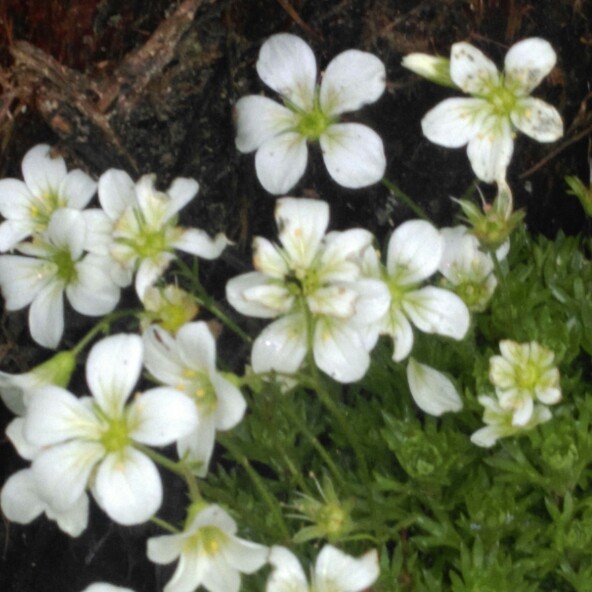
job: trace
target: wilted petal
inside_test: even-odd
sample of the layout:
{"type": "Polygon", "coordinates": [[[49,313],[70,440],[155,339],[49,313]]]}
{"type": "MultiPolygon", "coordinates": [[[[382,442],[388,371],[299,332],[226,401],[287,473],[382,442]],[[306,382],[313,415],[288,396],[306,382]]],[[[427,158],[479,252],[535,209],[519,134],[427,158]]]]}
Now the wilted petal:
{"type": "Polygon", "coordinates": [[[246,153],[254,151],[266,142],[280,133],[295,129],[298,118],[297,114],[267,97],[255,95],[240,98],[235,106],[237,133],[235,142],[237,149],[241,152],[246,153]]]}
{"type": "Polygon", "coordinates": [[[467,153],[474,172],[478,178],[486,182],[493,182],[505,178],[507,169],[513,153],[513,142],[511,128],[509,121],[505,119],[501,119],[496,122],[492,123],[469,141],[467,153]]]}
{"type": "Polygon", "coordinates": [[[421,410],[433,416],[439,416],[449,411],[459,412],[463,406],[462,401],[455,387],[448,377],[431,367],[417,362],[414,358],[410,358],[407,367],[407,377],[411,393],[415,402],[421,410]]]}
{"type": "Polygon", "coordinates": [[[387,252],[387,273],[396,280],[397,284],[404,285],[414,284],[431,277],[437,270],[441,259],[443,248],[443,239],[437,229],[428,222],[421,220],[412,220],[403,223],[394,231],[389,241],[387,252]]]}
{"type": "Polygon", "coordinates": [[[57,194],[61,182],[67,173],[67,168],[64,160],[60,155],[54,158],[50,155],[51,147],[45,144],[41,144],[35,146],[27,152],[22,161],[22,170],[24,181],[33,194],[38,197],[42,196],[45,193],[50,193],[57,194]]]}
{"type": "Polygon", "coordinates": [[[518,107],[511,112],[511,119],[513,124],[522,132],[534,139],[540,142],[552,142],[563,136],[563,122],[560,115],[554,107],[539,99],[528,97],[520,100],[518,107]]]}
{"type": "Polygon", "coordinates": [[[88,357],[86,367],[86,379],[91,392],[102,409],[111,417],[118,417],[122,412],[125,402],[131,393],[137,382],[142,368],[143,348],[142,339],[136,335],[119,334],[105,338],[93,346],[88,357]]]}
{"type": "Polygon", "coordinates": [[[182,231],[180,238],[173,242],[171,246],[187,253],[209,260],[217,258],[230,242],[226,236],[222,233],[218,233],[213,239],[204,231],[199,229],[191,228],[182,231]]]}
{"type": "Polygon", "coordinates": [[[338,590],[344,592],[359,592],[369,588],[376,580],[380,574],[377,550],[369,551],[359,558],[352,557],[330,545],[325,545],[319,554],[315,565],[314,576],[317,590],[338,590]]]}
{"type": "Polygon", "coordinates": [[[338,321],[333,322],[327,318],[320,318],[315,329],[313,347],[314,358],[317,366],[336,381],[344,383],[350,383],[361,379],[367,371],[370,361],[370,357],[359,332],[348,324],[338,321]]]}
{"type": "Polygon", "coordinates": [[[262,186],[269,192],[276,195],[286,193],[300,180],[306,168],[308,151],[305,138],[295,132],[289,132],[274,137],[264,143],[257,151],[255,161],[257,176],[262,186]]]}
{"type": "Polygon", "coordinates": [[[114,453],[108,455],[99,465],[93,492],[97,502],[109,517],[120,524],[127,525],[139,524],[148,520],[160,507],[162,500],[162,485],[158,471],[153,462],[140,452],[128,446],[122,454],[114,453]]]}
{"type": "Polygon", "coordinates": [[[434,333],[446,336],[459,340],[465,336],[469,326],[470,320],[469,312],[465,304],[456,294],[444,289],[429,286],[419,290],[408,292],[403,301],[403,308],[413,323],[422,331],[428,333],[434,333]]]}
{"type": "Polygon", "coordinates": [[[386,167],[386,160],[383,143],[379,135],[365,125],[354,123],[332,124],[319,138],[325,164],[331,177],[339,184],[345,187],[354,189],[368,186],[378,182],[383,178],[386,167]]]}
{"type": "Polygon", "coordinates": [[[452,79],[455,84],[468,94],[484,94],[493,86],[498,84],[499,80],[499,74],[496,65],[478,49],[469,43],[463,42],[453,44],[451,51],[450,74],[452,79]]]}
{"type": "Polygon", "coordinates": [[[255,339],[252,350],[252,364],[254,372],[266,372],[272,370],[287,373],[294,373],[300,366],[305,356],[307,348],[306,337],[306,322],[302,314],[296,314],[283,317],[275,321],[263,330],[261,334],[255,339]]]}
{"type": "Polygon", "coordinates": [[[165,252],[161,252],[149,259],[142,260],[136,274],[134,286],[139,299],[143,300],[146,290],[156,282],[164,272],[175,257],[174,253],[165,252]]]}
{"type": "Polygon", "coordinates": [[[156,387],[136,396],[128,410],[128,423],[131,427],[129,437],[136,441],[151,446],[163,446],[171,443],[195,430],[198,424],[197,408],[191,399],[176,389],[168,387],[156,387]]]}
{"type": "Polygon", "coordinates": [[[539,38],[527,38],[513,45],[506,55],[504,72],[505,78],[505,86],[517,92],[527,95],[549,74],[555,65],[557,57],[552,47],[546,40],[539,38]]]}
{"type": "Polygon", "coordinates": [[[302,109],[308,110],[312,108],[317,71],[315,56],[308,44],[297,36],[285,33],[272,35],[262,46],[256,66],[259,76],[265,84],[302,109]]]}
{"type": "Polygon", "coordinates": [[[320,89],[320,104],[324,114],[335,115],[360,109],[363,105],[374,102],[384,93],[386,82],[386,73],[384,63],[373,54],[353,49],[342,52],[331,61],[324,72],[320,89]]]}
{"type": "Polygon", "coordinates": [[[460,147],[466,144],[481,130],[484,110],[488,108],[488,104],[484,99],[472,98],[450,98],[441,102],[429,111],[423,118],[421,122],[423,134],[432,142],[441,146],[452,148],[460,147]]]}

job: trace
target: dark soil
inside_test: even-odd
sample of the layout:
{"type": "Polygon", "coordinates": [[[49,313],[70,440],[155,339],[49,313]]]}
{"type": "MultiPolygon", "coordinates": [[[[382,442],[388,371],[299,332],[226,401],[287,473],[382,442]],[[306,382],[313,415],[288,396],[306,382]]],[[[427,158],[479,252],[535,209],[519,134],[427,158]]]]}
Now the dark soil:
{"type": "MultiPolygon", "coordinates": [[[[557,107],[565,121],[566,137],[550,146],[519,137],[508,177],[518,206],[528,208],[527,223],[531,230],[553,236],[561,229],[571,234],[590,229],[576,198],[566,195],[564,175],[577,175],[588,181],[592,62],[592,4],[591,0],[338,0],[322,2],[307,0],[127,0],[0,0],[0,176],[20,177],[20,161],[27,150],[39,142],[52,143],[72,167],[78,166],[97,176],[110,167],[125,168],[133,177],[156,171],[164,187],[176,176],[192,176],[200,182],[199,196],[183,213],[183,224],[224,232],[237,243],[217,262],[204,265],[204,282],[221,299],[226,279],[250,266],[250,239],[257,234],[271,235],[274,198],[262,189],[254,173],[253,155],[240,155],[234,147],[233,105],[240,96],[268,91],[257,77],[255,64],[261,43],[271,34],[286,31],[302,36],[314,49],[320,69],[342,50],[357,48],[375,53],[386,63],[389,89],[377,103],[352,116],[376,129],[383,137],[388,161],[386,177],[415,199],[439,225],[451,224],[457,209],[449,196],[459,197],[473,186],[474,179],[464,150],[449,150],[433,145],[421,135],[420,119],[435,104],[454,93],[423,80],[400,67],[401,57],[416,51],[448,55],[451,44],[462,39],[476,44],[500,65],[509,46],[523,38],[540,35],[553,45],[559,57],[557,67],[534,93],[557,107]]],[[[0,589],[4,592],[78,591],[94,580],[106,580],[142,591],[160,590],[171,572],[155,568],[145,557],[145,538],[154,532],[151,526],[124,528],[111,524],[94,508],[89,528],[80,538],[70,539],[44,517],[25,527],[0,522],[0,589]]],[[[334,229],[363,225],[383,241],[391,229],[414,214],[380,185],[359,192],[342,189],[330,180],[317,150],[313,149],[307,173],[291,194],[318,196],[330,202],[334,229]]],[[[24,371],[46,355],[30,342],[23,313],[2,317],[0,340],[0,367],[6,371],[24,371]]],[[[22,464],[5,439],[0,443],[1,483],[22,464]]],[[[6,426],[11,417],[3,408],[0,425],[6,426]]],[[[74,327],[85,322],[73,317],[74,327]]]]}

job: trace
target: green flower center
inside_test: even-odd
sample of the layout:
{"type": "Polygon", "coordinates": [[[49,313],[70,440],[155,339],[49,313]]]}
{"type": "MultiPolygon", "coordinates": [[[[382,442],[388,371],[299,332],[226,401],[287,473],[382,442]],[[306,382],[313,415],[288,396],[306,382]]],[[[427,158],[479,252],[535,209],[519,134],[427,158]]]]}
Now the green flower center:
{"type": "Polygon", "coordinates": [[[152,230],[145,228],[143,228],[136,238],[134,245],[134,249],[140,258],[150,258],[168,250],[167,239],[165,229],[152,230]]]}
{"type": "Polygon", "coordinates": [[[192,398],[194,402],[202,414],[208,415],[212,413],[217,409],[218,401],[215,390],[208,375],[205,373],[190,369],[185,369],[183,375],[191,384],[190,391],[185,390],[192,398]]]}
{"type": "Polygon", "coordinates": [[[119,418],[115,419],[109,419],[108,427],[101,437],[101,442],[108,452],[120,452],[130,445],[131,441],[129,434],[129,429],[125,418],[119,418]]]}
{"type": "Polygon", "coordinates": [[[297,126],[297,132],[308,139],[314,141],[318,140],[320,137],[327,129],[332,122],[332,119],[325,114],[317,105],[311,112],[303,113],[297,126]]]}
{"type": "Polygon", "coordinates": [[[513,92],[504,86],[503,87],[503,81],[500,85],[493,88],[486,98],[493,105],[495,113],[500,116],[509,116],[516,106],[517,98],[513,92]]]}
{"type": "Polygon", "coordinates": [[[58,250],[52,255],[51,260],[57,267],[57,275],[64,284],[68,284],[77,278],[77,274],[74,261],[69,250],[58,250]]]}
{"type": "Polygon", "coordinates": [[[201,528],[191,537],[184,543],[184,551],[185,553],[197,551],[201,551],[209,556],[213,556],[219,553],[222,546],[226,544],[228,539],[227,535],[217,527],[213,526],[205,526],[201,528]]]}
{"type": "Polygon", "coordinates": [[[309,269],[307,270],[292,270],[289,275],[285,277],[285,282],[288,289],[293,296],[309,296],[315,293],[321,286],[321,282],[317,271],[313,269],[309,269]]]}

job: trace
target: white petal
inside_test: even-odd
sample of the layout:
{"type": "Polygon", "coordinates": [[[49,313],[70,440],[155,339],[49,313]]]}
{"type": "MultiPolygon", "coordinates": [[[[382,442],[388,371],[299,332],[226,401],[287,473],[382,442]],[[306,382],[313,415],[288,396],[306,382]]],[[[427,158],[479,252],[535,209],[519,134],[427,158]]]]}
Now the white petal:
{"type": "Polygon", "coordinates": [[[148,520],[160,507],[162,500],[162,485],[158,471],[153,462],[140,452],[131,448],[127,448],[122,456],[116,453],[110,454],[100,463],[96,476],[95,486],[93,492],[97,502],[101,507],[114,521],[124,525],[140,524],[148,520]]]}
{"type": "Polygon", "coordinates": [[[380,574],[377,551],[372,550],[357,559],[350,556],[330,545],[325,545],[319,554],[316,562],[314,575],[317,590],[338,590],[344,592],[359,592],[370,587],[376,580],[380,574]]]}
{"type": "Polygon", "coordinates": [[[255,161],[257,176],[262,186],[269,192],[273,194],[283,194],[287,192],[300,180],[306,168],[308,153],[306,139],[297,133],[289,132],[274,137],[264,143],[257,151],[255,161]]]}
{"type": "Polygon", "coordinates": [[[13,445],[20,456],[27,460],[32,460],[39,452],[41,447],[31,442],[26,438],[24,433],[25,429],[25,417],[16,417],[6,426],[5,434],[8,439],[13,445]]]}
{"type": "Polygon", "coordinates": [[[61,182],[59,189],[60,196],[66,199],[64,206],[80,210],[86,207],[96,192],[97,188],[97,183],[88,175],[81,170],[77,169],[69,172],[61,182]]]}
{"type": "Polygon", "coordinates": [[[18,310],[27,306],[48,283],[56,272],[55,264],[40,260],[25,257],[10,255],[2,255],[0,259],[0,284],[5,302],[5,306],[8,311],[18,310]]]}
{"type": "Polygon", "coordinates": [[[385,283],[379,280],[369,279],[362,279],[355,282],[353,286],[358,293],[358,297],[355,303],[355,315],[352,320],[356,327],[362,327],[380,320],[388,311],[391,300],[391,295],[385,283]]]}
{"type": "Polygon", "coordinates": [[[497,125],[491,124],[469,141],[467,153],[474,172],[478,178],[486,182],[491,182],[505,178],[507,169],[513,153],[513,141],[509,120],[497,120],[497,125]]]}
{"type": "Polygon", "coordinates": [[[316,256],[329,222],[329,207],[327,202],[312,199],[284,197],[277,200],[275,211],[275,218],[279,231],[280,240],[290,258],[290,267],[304,270],[308,268],[316,256]]]}
{"type": "Polygon", "coordinates": [[[180,357],[187,368],[208,372],[215,369],[216,353],[216,345],[215,340],[208,326],[204,321],[184,324],[177,333],[176,338],[177,345],[180,357]]]}
{"type": "Polygon", "coordinates": [[[463,42],[453,44],[451,51],[450,74],[454,83],[465,92],[469,94],[483,94],[493,86],[497,85],[499,81],[499,76],[497,68],[493,62],[483,54],[480,50],[468,43],[463,42]]]}
{"type": "Polygon", "coordinates": [[[399,362],[408,356],[413,346],[414,338],[412,327],[402,310],[393,307],[389,312],[384,322],[384,331],[392,337],[394,341],[393,361],[399,362]]]}
{"type": "Polygon", "coordinates": [[[253,262],[254,266],[258,271],[276,279],[283,279],[290,271],[285,255],[278,247],[265,238],[259,237],[255,237],[253,241],[253,262]]]}
{"type": "Polygon", "coordinates": [[[300,313],[283,317],[275,321],[263,330],[261,334],[255,339],[252,350],[252,364],[254,372],[266,372],[272,370],[287,373],[294,373],[300,366],[305,356],[307,348],[306,339],[306,321],[300,313]]]}
{"type": "Polygon", "coordinates": [[[86,365],[86,379],[91,392],[102,409],[111,417],[116,417],[120,415],[126,401],[137,383],[142,368],[143,346],[141,338],[136,335],[119,334],[105,338],[93,346],[89,354],[86,365]]]}
{"type": "Polygon", "coordinates": [[[372,54],[353,49],[342,52],[336,56],[328,65],[323,75],[320,91],[320,104],[323,112],[329,115],[335,115],[360,109],[363,105],[375,102],[383,94],[386,84],[386,74],[385,67],[382,61],[372,54]]]}
{"type": "Polygon", "coordinates": [[[18,220],[8,220],[0,223],[0,252],[3,252],[11,250],[17,246],[20,242],[32,234],[32,224],[18,220]]]}
{"type": "Polygon", "coordinates": [[[57,247],[69,252],[73,261],[77,261],[82,256],[86,240],[86,226],[81,212],[70,208],[62,208],[55,211],[52,215],[48,224],[47,233],[50,242],[57,247]]]}
{"type": "Polygon", "coordinates": [[[100,582],[91,584],[81,592],[135,592],[129,588],[111,585],[111,584],[100,582]]]}
{"type": "Polygon", "coordinates": [[[410,358],[407,367],[407,377],[411,393],[416,404],[425,412],[434,416],[439,416],[449,411],[459,412],[463,406],[462,401],[455,387],[448,377],[431,367],[417,362],[414,358],[410,358]]]}
{"type": "Polygon", "coordinates": [[[98,316],[106,314],[112,311],[118,303],[120,295],[120,289],[112,280],[105,264],[106,260],[88,253],[85,259],[76,265],[77,276],[76,281],[67,286],[66,293],[69,301],[74,309],[79,313],[90,316],[98,316]]]}
{"type": "Polygon", "coordinates": [[[441,102],[429,111],[423,118],[421,122],[423,134],[432,142],[441,146],[452,148],[460,147],[466,144],[482,129],[483,114],[488,113],[488,104],[484,99],[472,98],[450,98],[441,102]]]}
{"type": "Polygon", "coordinates": [[[359,332],[351,326],[338,320],[333,322],[326,318],[320,318],[315,329],[313,346],[314,358],[318,367],[338,382],[349,383],[361,379],[367,371],[370,361],[368,352],[359,332]]]}
{"type": "Polygon", "coordinates": [[[317,290],[306,299],[310,310],[313,314],[320,315],[327,315],[338,318],[345,319],[351,318],[355,311],[355,305],[358,295],[356,291],[343,285],[331,285],[317,290]]]}
{"type": "Polygon", "coordinates": [[[519,90],[527,96],[551,71],[555,65],[557,57],[552,47],[546,40],[539,38],[527,38],[513,45],[505,56],[505,86],[513,90],[519,90]]]}
{"type": "Polygon", "coordinates": [[[272,546],[269,556],[269,562],[274,568],[267,581],[266,592],[308,592],[309,588],[307,580],[303,570],[298,560],[294,554],[285,547],[277,546],[272,546]]]}
{"type": "Polygon", "coordinates": [[[38,446],[46,446],[66,441],[75,438],[91,439],[99,435],[99,424],[92,410],[79,399],[66,390],[57,386],[49,385],[35,391],[29,403],[25,420],[25,428],[24,435],[28,441],[38,446]]]}
{"type": "Polygon", "coordinates": [[[63,289],[60,283],[56,282],[48,285],[39,292],[33,301],[29,310],[29,324],[31,335],[36,342],[45,347],[50,348],[56,348],[63,334],[64,328],[64,318],[63,289]]]}
{"type": "Polygon", "coordinates": [[[213,415],[209,415],[200,417],[199,425],[195,431],[182,438],[177,441],[177,451],[180,458],[187,458],[191,463],[200,464],[199,468],[195,470],[195,474],[200,477],[206,477],[209,466],[209,463],[214,449],[216,433],[215,419],[213,415]]]}
{"type": "Polygon", "coordinates": [[[518,105],[511,113],[511,119],[514,126],[527,135],[540,142],[552,142],[563,136],[563,122],[560,115],[554,107],[539,99],[528,97],[521,100],[518,105]]]}
{"type": "Polygon", "coordinates": [[[464,337],[469,327],[470,317],[467,307],[464,303],[456,294],[444,289],[429,286],[418,290],[407,293],[403,302],[403,306],[406,313],[417,327],[422,331],[428,333],[434,333],[446,336],[459,340],[464,337]]]}
{"type": "Polygon", "coordinates": [[[267,562],[269,554],[268,547],[233,536],[220,548],[220,554],[224,561],[229,565],[240,572],[250,574],[260,569],[267,562]]]}
{"type": "Polygon", "coordinates": [[[67,175],[67,169],[64,159],[60,156],[54,158],[50,156],[51,147],[45,144],[41,144],[34,147],[27,152],[22,162],[22,171],[25,182],[33,194],[38,197],[45,193],[52,193],[57,194],[62,180],[67,175]]]}
{"type": "Polygon", "coordinates": [[[390,277],[396,278],[398,284],[405,285],[418,283],[428,278],[437,271],[443,251],[443,240],[437,229],[428,222],[421,220],[410,220],[397,227],[389,240],[387,252],[387,271],[390,277]]]}
{"type": "Polygon", "coordinates": [[[11,475],[2,487],[0,498],[0,505],[3,513],[8,520],[20,524],[28,524],[43,512],[46,504],[40,497],[37,485],[32,469],[23,469],[11,475]]]}
{"type": "Polygon", "coordinates": [[[478,446],[482,447],[489,448],[495,445],[498,439],[507,435],[507,428],[495,425],[489,425],[475,431],[470,438],[471,442],[478,446]]]}
{"type": "Polygon", "coordinates": [[[261,47],[256,67],[259,76],[265,84],[302,109],[308,110],[312,108],[317,71],[315,56],[308,44],[295,35],[283,33],[271,36],[261,47]]]}
{"type": "MultiPolygon", "coordinates": [[[[164,588],[163,592],[193,592],[199,588],[203,581],[205,575],[211,564],[210,558],[204,554],[193,551],[188,553],[183,553],[180,557],[177,567],[172,577],[164,588]]],[[[209,590],[209,592],[219,592],[215,590],[209,590]]]]}
{"type": "Polygon", "coordinates": [[[297,114],[267,97],[255,95],[240,98],[235,107],[237,134],[235,142],[237,149],[241,152],[246,153],[254,151],[267,141],[281,133],[294,129],[298,121],[297,114]]]}
{"type": "Polygon", "coordinates": [[[98,195],[101,206],[109,218],[114,221],[119,218],[127,207],[135,205],[137,201],[134,181],[131,178],[125,171],[116,169],[109,169],[99,177],[98,188],[98,195]]]}
{"type": "Polygon", "coordinates": [[[0,180],[0,215],[6,219],[13,220],[17,220],[30,221],[31,215],[31,208],[35,200],[35,198],[25,183],[21,180],[10,178],[0,180]]]}
{"type": "Polygon", "coordinates": [[[72,537],[78,537],[86,528],[88,524],[89,506],[89,499],[87,494],[83,493],[77,501],[69,508],[65,510],[57,512],[50,506],[48,505],[45,510],[47,517],[57,522],[60,529],[68,534],[72,537]]]}
{"type": "Polygon", "coordinates": [[[223,431],[228,430],[236,426],[243,418],[246,408],[246,402],[240,390],[234,385],[217,373],[214,373],[211,377],[218,401],[216,411],[216,429],[223,431]]]}
{"type": "Polygon", "coordinates": [[[168,208],[169,212],[165,219],[167,220],[182,209],[186,205],[196,196],[199,190],[199,184],[194,178],[184,178],[180,177],[174,179],[166,193],[170,198],[170,202],[168,208]]]}
{"type": "Polygon", "coordinates": [[[163,535],[148,539],[147,544],[147,555],[150,561],[160,564],[165,564],[170,563],[178,558],[183,549],[183,544],[187,538],[183,535],[163,535]]]}
{"type": "Polygon", "coordinates": [[[83,494],[91,474],[96,464],[104,454],[103,446],[97,443],[78,440],[71,441],[51,447],[41,452],[34,460],[32,466],[37,482],[43,484],[43,495],[56,512],[65,511],[75,505],[83,494]]]}
{"type": "Polygon", "coordinates": [[[132,428],[129,435],[135,441],[151,446],[163,446],[171,443],[195,430],[198,424],[198,419],[196,407],[192,400],[184,394],[173,388],[167,387],[158,387],[149,390],[135,398],[128,410],[128,422],[132,428]]]}
{"type": "Polygon", "coordinates": [[[142,260],[138,269],[135,280],[134,286],[139,299],[143,300],[146,290],[156,282],[164,272],[175,257],[174,253],[162,252],[148,259],[142,260]]]}
{"type": "MultiPolygon", "coordinates": [[[[287,312],[286,307],[279,306],[280,302],[277,297],[281,295],[269,283],[270,281],[267,275],[257,272],[249,272],[230,279],[227,283],[226,288],[226,297],[231,306],[244,315],[262,318],[273,318],[282,312],[287,312]],[[268,295],[275,297],[271,299],[265,295],[268,288],[272,292],[268,295]],[[271,307],[270,304],[277,304],[278,306],[271,307]]],[[[282,291],[288,297],[287,289],[282,291]]]]}
{"type": "Polygon", "coordinates": [[[223,250],[230,242],[226,236],[222,233],[218,233],[213,239],[204,231],[199,229],[191,228],[183,230],[181,236],[171,246],[190,254],[209,260],[219,257],[223,250]]]}
{"type": "Polygon", "coordinates": [[[333,282],[338,281],[347,282],[357,280],[360,276],[360,271],[362,263],[362,255],[375,239],[371,232],[361,228],[356,228],[343,231],[334,231],[326,234],[320,260],[318,266],[318,273],[323,282],[333,282]]]}
{"type": "Polygon", "coordinates": [[[94,254],[105,256],[109,256],[109,250],[113,241],[113,223],[101,208],[97,208],[86,209],[81,212],[86,226],[86,241],[84,249],[94,254]]]}
{"type": "Polygon", "coordinates": [[[204,574],[203,581],[203,587],[212,592],[239,592],[240,586],[240,576],[237,570],[230,567],[224,560],[221,554],[214,554],[209,557],[209,564],[208,568],[204,574]]]}
{"type": "Polygon", "coordinates": [[[319,138],[325,164],[332,178],[339,184],[345,187],[354,189],[368,186],[378,182],[383,178],[386,167],[386,158],[382,141],[379,135],[365,125],[354,123],[333,124],[319,138]]]}
{"type": "Polygon", "coordinates": [[[144,355],[144,364],[149,372],[160,382],[167,385],[172,386],[182,383],[185,366],[179,354],[175,339],[167,332],[157,325],[152,325],[143,333],[144,355]]]}

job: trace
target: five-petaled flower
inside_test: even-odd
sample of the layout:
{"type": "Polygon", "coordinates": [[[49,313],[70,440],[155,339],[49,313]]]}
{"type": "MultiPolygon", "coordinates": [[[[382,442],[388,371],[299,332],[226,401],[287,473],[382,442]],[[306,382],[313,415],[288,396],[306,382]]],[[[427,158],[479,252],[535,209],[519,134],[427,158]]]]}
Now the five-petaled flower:
{"type": "Polygon", "coordinates": [[[219,234],[212,240],[204,230],[177,226],[177,213],[198,193],[199,185],[195,180],[187,178],[176,178],[165,194],[154,187],[155,175],[145,175],[135,184],[129,175],[122,170],[110,169],[99,178],[98,194],[100,203],[112,225],[112,242],[109,253],[119,265],[124,275],[136,271],[135,288],[139,298],[143,299],[146,289],[156,281],[174,258],[174,250],[178,249],[202,258],[211,259],[217,258],[228,243],[224,234],[219,234]]]}
{"type": "Polygon", "coordinates": [[[95,181],[85,173],[78,169],[68,172],[63,157],[51,157],[51,147],[45,144],[40,144],[30,149],[23,158],[22,165],[23,181],[11,178],[0,180],[0,213],[6,220],[0,224],[0,252],[11,250],[21,241],[32,235],[45,231],[54,212],[61,208],[83,209],[95,194],[97,185],[95,181]]]}
{"type": "Polygon", "coordinates": [[[179,559],[176,571],[164,588],[164,592],[191,592],[202,586],[211,592],[238,592],[240,585],[240,572],[249,574],[258,570],[266,563],[269,551],[267,547],[236,537],[237,526],[234,520],[218,505],[208,505],[198,510],[196,514],[188,520],[188,524],[182,533],[154,537],[148,540],[147,547],[148,558],[155,563],[166,564],[179,559]]]}
{"type": "Polygon", "coordinates": [[[422,121],[423,134],[434,143],[452,148],[468,145],[467,152],[474,172],[478,178],[486,182],[493,182],[506,178],[506,171],[512,157],[514,128],[540,142],[553,142],[563,134],[563,122],[555,107],[529,95],[555,65],[556,55],[549,42],[539,38],[528,38],[512,46],[506,55],[504,72],[500,73],[493,62],[478,49],[465,42],[456,43],[451,48],[450,73],[452,81],[473,98],[448,98],[426,114],[422,121]]]}
{"type": "Polygon", "coordinates": [[[125,405],[134,388],[142,368],[143,346],[140,336],[123,334],[105,338],[91,349],[86,366],[86,379],[93,397],[78,398],[58,386],[43,386],[33,394],[27,408],[24,431],[25,438],[33,445],[44,448],[33,458],[32,470],[38,483],[43,483],[44,494],[52,508],[57,511],[70,508],[89,486],[97,502],[113,520],[125,525],[141,523],[150,518],[160,506],[162,498],[162,485],[156,465],[137,446],[160,446],[172,443],[194,430],[197,423],[196,407],[186,396],[169,387],[154,388],[135,396],[131,404],[125,405]]]}
{"type": "Polygon", "coordinates": [[[225,288],[228,300],[240,313],[261,318],[278,318],[257,337],[253,345],[252,364],[256,372],[275,371],[292,373],[298,370],[311,347],[316,365],[336,380],[346,383],[361,379],[370,364],[369,351],[376,343],[378,332],[372,326],[387,310],[390,298],[388,290],[381,281],[362,277],[359,255],[371,244],[373,237],[367,230],[358,229],[325,234],[329,220],[329,208],[326,202],[302,198],[282,198],[277,201],[275,213],[281,246],[276,246],[264,238],[256,237],[254,243],[254,264],[257,271],[241,275],[230,280],[225,288]]]}
{"type": "Polygon", "coordinates": [[[309,585],[304,571],[295,555],[285,547],[273,546],[270,553],[269,561],[273,569],[266,586],[266,592],[360,592],[367,589],[375,582],[379,575],[378,553],[373,549],[359,558],[351,557],[331,545],[325,545],[317,557],[316,563],[311,573],[311,581],[309,585]]]}
{"type": "Polygon", "coordinates": [[[328,170],[333,179],[342,186],[350,188],[364,187],[380,181],[384,174],[386,162],[382,140],[373,130],[359,123],[338,123],[340,114],[357,110],[366,104],[374,102],[383,94],[385,87],[385,66],[376,56],[357,50],[348,50],[335,57],[326,68],[321,83],[317,87],[317,67],[315,57],[310,47],[301,39],[293,35],[282,33],[270,37],[261,48],[256,70],[263,82],[282,96],[284,106],[266,97],[254,95],[241,98],[236,105],[237,130],[236,145],[239,151],[246,153],[256,151],[255,163],[258,178],[265,189],[274,194],[286,193],[297,183],[304,173],[308,157],[307,141],[318,141],[328,170]]]}

